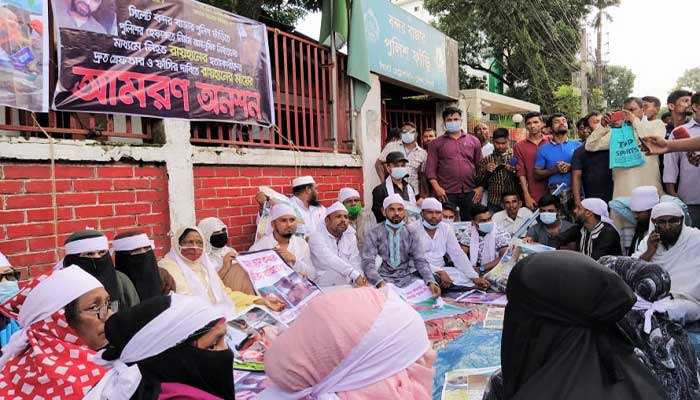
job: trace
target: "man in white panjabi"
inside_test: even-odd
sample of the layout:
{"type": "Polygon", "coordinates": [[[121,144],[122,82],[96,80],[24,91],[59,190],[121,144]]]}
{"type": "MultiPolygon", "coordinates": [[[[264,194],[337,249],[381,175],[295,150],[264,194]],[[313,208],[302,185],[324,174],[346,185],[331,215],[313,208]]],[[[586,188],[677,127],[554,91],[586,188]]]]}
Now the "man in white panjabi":
{"type": "Polygon", "coordinates": [[[421,207],[422,221],[413,222],[426,250],[426,258],[436,276],[443,292],[458,289],[455,287],[474,286],[484,289],[488,287],[488,282],[477,274],[468,258],[461,248],[452,227],[448,224],[442,222],[442,205],[437,199],[429,197],[423,200],[421,207]],[[455,267],[446,267],[445,255],[447,254],[455,267]]]}
{"type": "MultiPolygon", "coordinates": [[[[292,190],[293,194],[289,199],[289,205],[295,208],[301,220],[297,225],[295,234],[306,238],[309,234],[317,229],[317,227],[323,225],[325,216],[325,208],[318,200],[318,189],[313,177],[309,176],[301,176],[294,179],[292,183],[292,190]]],[[[260,208],[258,215],[258,222],[261,217],[266,203],[268,199],[262,191],[255,196],[260,208]]],[[[270,232],[269,225],[265,231],[270,232]]]]}
{"type": "Polygon", "coordinates": [[[668,272],[671,278],[671,290],[672,298],[668,298],[661,301],[661,305],[669,315],[670,319],[684,323],[688,323],[700,320],[700,276],[698,272],[700,263],[700,230],[684,225],[684,212],[676,203],[662,202],[652,208],[649,234],[640,243],[637,251],[632,257],[658,264],[668,272]]]}
{"type": "Polygon", "coordinates": [[[308,243],[302,238],[295,235],[297,229],[297,225],[295,211],[290,206],[283,204],[277,204],[272,207],[270,217],[272,232],[266,235],[252,245],[249,251],[275,249],[280,255],[296,272],[305,277],[314,280],[316,277],[315,269],[312,263],[308,243]]]}
{"type": "Polygon", "coordinates": [[[310,235],[308,244],[311,252],[311,258],[317,274],[316,284],[323,287],[353,284],[357,286],[364,286],[368,283],[362,274],[361,257],[359,252],[355,235],[349,224],[348,210],[341,202],[335,202],[326,212],[325,224],[310,235]]]}

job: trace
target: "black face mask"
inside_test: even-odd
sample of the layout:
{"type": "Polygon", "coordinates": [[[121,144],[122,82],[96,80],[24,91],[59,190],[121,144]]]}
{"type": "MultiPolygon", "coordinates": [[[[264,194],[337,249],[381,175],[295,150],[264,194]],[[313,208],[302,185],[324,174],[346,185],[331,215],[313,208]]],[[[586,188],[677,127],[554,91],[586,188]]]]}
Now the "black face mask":
{"type": "Polygon", "coordinates": [[[232,376],[233,364],[233,355],[230,350],[214,351],[204,350],[188,345],[180,345],[155,356],[137,363],[145,378],[159,382],[182,383],[199,389],[227,400],[234,400],[234,388],[232,376]]]}
{"type": "Polygon", "coordinates": [[[93,258],[81,257],[77,254],[65,255],[63,262],[64,268],[72,265],[76,265],[100,281],[108,293],[112,301],[120,300],[120,293],[115,268],[110,254],[108,253],[99,258],[93,258]]]}
{"type": "Polygon", "coordinates": [[[161,295],[161,283],[158,271],[157,261],[153,251],[149,251],[141,254],[131,255],[126,251],[120,251],[115,253],[115,265],[117,270],[122,272],[128,276],[134,285],[141,301],[157,296],[161,295]]]}
{"type": "Polygon", "coordinates": [[[222,248],[226,246],[228,242],[228,237],[226,232],[224,230],[224,232],[212,234],[210,237],[210,243],[213,247],[218,248],[222,248]]]}

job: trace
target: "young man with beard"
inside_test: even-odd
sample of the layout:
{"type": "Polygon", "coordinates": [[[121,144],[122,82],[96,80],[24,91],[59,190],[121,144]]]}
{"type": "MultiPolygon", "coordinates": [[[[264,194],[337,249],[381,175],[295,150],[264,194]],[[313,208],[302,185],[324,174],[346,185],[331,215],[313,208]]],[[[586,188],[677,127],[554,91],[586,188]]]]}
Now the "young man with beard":
{"type": "Polygon", "coordinates": [[[287,205],[282,204],[273,205],[270,216],[272,231],[253,244],[249,251],[268,250],[272,249],[277,251],[280,255],[296,272],[305,277],[312,280],[316,278],[316,272],[311,259],[309,247],[306,241],[302,238],[296,235],[297,229],[296,215],[294,209],[287,205]]]}
{"type": "Polygon", "coordinates": [[[513,157],[513,153],[509,146],[509,134],[506,128],[497,128],[493,134],[493,149],[492,154],[484,157],[478,166],[477,171],[477,184],[483,187],[488,194],[488,208],[494,213],[502,210],[502,198],[504,193],[513,192],[517,191],[516,169],[512,162],[513,157]]]}
{"type": "Polygon", "coordinates": [[[622,255],[619,235],[608,215],[607,203],[600,199],[594,198],[587,198],[582,201],[582,206],[574,209],[577,224],[553,238],[554,247],[558,248],[571,243],[575,243],[578,251],[596,260],[603,256],[610,255],[622,255]]]}
{"type": "Polygon", "coordinates": [[[435,129],[431,128],[426,128],[423,130],[422,137],[422,147],[427,151],[431,142],[435,140],[437,136],[436,135],[435,129]]]}
{"type": "Polygon", "coordinates": [[[386,217],[385,221],[377,225],[368,232],[362,254],[362,268],[369,283],[379,288],[389,283],[402,287],[406,287],[416,280],[421,279],[429,286],[433,296],[438,297],[442,293],[434,277],[429,263],[426,258],[426,250],[415,225],[406,225],[405,220],[407,211],[404,199],[399,194],[392,194],[383,200],[383,211],[386,217]],[[378,265],[378,257],[382,262],[378,265]]]}
{"type": "Polygon", "coordinates": [[[633,190],[630,200],[629,207],[632,212],[637,224],[636,225],[634,235],[630,244],[628,254],[631,255],[636,252],[641,242],[648,234],[652,208],[660,202],[659,194],[655,187],[651,186],[641,186],[633,190]]]}
{"type": "Polygon", "coordinates": [[[550,192],[554,191],[561,183],[568,185],[559,196],[562,201],[562,208],[566,217],[570,217],[571,209],[570,199],[572,199],[572,192],[571,188],[572,184],[571,163],[574,151],[582,144],[578,141],[568,139],[568,123],[567,118],[564,114],[556,113],[551,115],[547,121],[547,126],[550,127],[553,134],[552,140],[538,149],[535,165],[535,179],[547,180],[548,188],[550,192]]]}
{"type": "MultiPolygon", "coordinates": [[[[664,162],[665,168],[663,178],[666,187],[666,191],[670,196],[678,197],[686,204],[692,220],[692,227],[700,227],[700,153],[693,151],[689,151],[685,153],[672,153],[664,155],[664,162]]],[[[687,132],[690,138],[696,137],[700,137],[700,92],[696,92],[691,99],[691,109],[695,114],[695,119],[692,119],[680,128],[687,132]]]]}
{"type": "Polygon", "coordinates": [[[580,206],[582,199],[586,197],[599,198],[607,202],[612,201],[613,187],[612,173],[609,167],[609,151],[601,151],[593,152],[585,150],[585,145],[586,141],[590,135],[600,124],[602,117],[600,113],[594,111],[583,118],[585,127],[582,135],[580,131],[579,136],[583,145],[578,147],[574,152],[571,163],[572,175],[572,189],[575,205],[580,206]]]}
{"type": "Polygon", "coordinates": [[[673,203],[666,202],[655,205],[651,212],[651,228],[648,235],[640,244],[638,250],[633,256],[652,263],[658,264],[668,272],[671,278],[671,296],[659,301],[672,320],[687,323],[700,320],[700,276],[698,272],[698,259],[700,259],[700,230],[684,225],[684,213],[680,206],[673,203]]]}
{"type": "Polygon", "coordinates": [[[309,243],[311,258],[317,274],[316,284],[323,287],[353,284],[357,286],[365,286],[367,282],[361,271],[361,259],[354,230],[350,228],[348,209],[341,203],[337,202],[327,209],[324,225],[310,235],[309,243]]]}
{"type": "MultiPolygon", "coordinates": [[[[296,224],[297,231],[295,233],[300,236],[307,237],[312,232],[322,225],[325,217],[325,208],[318,200],[318,188],[312,176],[301,176],[294,179],[292,183],[293,196],[289,198],[293,206],[301,213],[302,223],[296,224]]],[[[259,192],[256,196],[256,200],[259,205],[258,219],[261,217],[265,205],[268,200],[263,192],[259,192]]],[[[265,232],[270,232],[269,225],[265,232]]]]}
{"type": "Polygon", "coordinates": [[[58,27],[82,30],[87,31],[104,34],[109,34],[104,26],[95,19],[95,14],[103,5],[103,0],[60,0],[63,4],[56,7],[56,12],[54,15],[58,27]]]}

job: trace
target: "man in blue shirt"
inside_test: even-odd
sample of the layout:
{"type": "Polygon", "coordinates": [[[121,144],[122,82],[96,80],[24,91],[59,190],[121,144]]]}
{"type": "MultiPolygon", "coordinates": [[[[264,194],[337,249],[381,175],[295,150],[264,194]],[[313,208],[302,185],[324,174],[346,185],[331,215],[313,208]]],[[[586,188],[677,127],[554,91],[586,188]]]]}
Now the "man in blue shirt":
{"type": "Polygon", "coordinates": [[[556,113],[551,115],[547,121],[547,126],[550,128],[553,135],[552,140],[538,149],[535,166],[535,178],[542,180],[547,179],[550,191],[554,190],[560,183],[565,183],[567,186],[560,196],[565,216],[570,216],[570,212],[573,206],[570,200],[572,198],[571,193],[572,178],[571,167],[571,162],[574,151],[582,144],[578,141],[574,140],[569,140],[567,136],[568,130],[568,125],[566,116],[560,113],[556,113]]]}

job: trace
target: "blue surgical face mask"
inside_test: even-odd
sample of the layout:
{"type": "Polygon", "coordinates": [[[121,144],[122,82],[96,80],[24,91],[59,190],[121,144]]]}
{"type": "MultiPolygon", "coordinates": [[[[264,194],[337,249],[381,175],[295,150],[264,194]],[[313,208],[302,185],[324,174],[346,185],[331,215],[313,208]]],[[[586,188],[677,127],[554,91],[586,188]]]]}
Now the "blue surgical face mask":
{"type": "Polygon", "coordinates": [[[402,179],[408,175],[408,169],[405,167],[394,167],[391,172],[391,176],[395,179],[402,179]]]}
{"type": "Polygon", "coordinates": [[[445,125],[447,132],[456,133],[454,132],[459,132],[461,129],[461,121],[449,121],[445,123],[445,125]]]}
{"type": "Polygon", "coordinates": [[[407,132],[402,132],[401,138],[403,143],[408,144],[413,143],[415,140],[415,132],[413,131],[409,131],[407,132]]]}
{"type": "Polygon", "coordinates": [[[4,302],[15,295],[19,292],[19,287],[17,281],[7,281],[3,282],[0,282],[0,303],[4,302]]]}
{"type": "Polygon", "coordinates": [[[488,222],[478,223],[478,230],[483,233],[487,234],[493,231],[495,225],[493,221],[488,222]]]}
{"type": "Polygon", "coordinates": [[[558,217],[557,213],[553,212],[541,212],[539,215],[540,220],[543,224],[547,225],[551,225],[555,223],[557,221],[558,217]]]}
{"type": "Polygon", "coordinates": [[[385,220],[385,225],[391,228],[398,229],[399,229],[404,226],[405,222],[403,221],[400,222],[396,224],[393,223],[388,219],[385,220]]]}
{"type": "Polygon", "coordinates": [[[443,218],[443,222],[448,223],[446,224],[452,225],[454,223],[454,219],[452,218],[443,218]]]}
{"type": "Polygon", "coordinates": [[[422,223],[425,228],[430,230],[434,230],[438,228],[439,224],[440,223],[433,225],[429,223],[425,220],[423,220],[422,223]]]}

